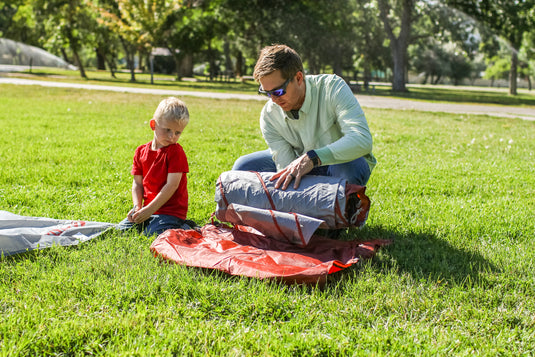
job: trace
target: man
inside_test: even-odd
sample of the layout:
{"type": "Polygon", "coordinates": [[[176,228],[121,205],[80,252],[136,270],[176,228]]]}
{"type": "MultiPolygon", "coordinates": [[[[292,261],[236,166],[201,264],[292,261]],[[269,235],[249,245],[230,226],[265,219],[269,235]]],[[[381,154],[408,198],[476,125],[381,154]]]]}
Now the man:
{"type": "Polygon", "coordinates": [[[363,112],[357,100],[346,83],[337,75],[313,75],[305,76],[301,59],[296,51],[285,45],[274,45],[263,48],[254,70],[254,78],[260,83],[259,92],[268,96],[270,100],[265,104],[260,117],[261,131],[269,149],[240,157],[233,166],[233,170],[245,170],[277,172],[270,180],[276,180],[275,187],[285,190],[294,179],[294,188],[297,189],[303,176],[307,174],[342,177],[355,184],[366,185],[376,161],[372,153],[372,138],[363,112]]]}

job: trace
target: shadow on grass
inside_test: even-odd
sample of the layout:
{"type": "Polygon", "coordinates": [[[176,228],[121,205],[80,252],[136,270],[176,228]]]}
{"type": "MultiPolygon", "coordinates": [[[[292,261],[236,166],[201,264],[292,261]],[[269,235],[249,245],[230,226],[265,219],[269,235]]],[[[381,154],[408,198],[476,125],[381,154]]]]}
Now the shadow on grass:
{"type": "MultiPolygon", "coordinates": [[[[462,286],[469,287],[474,285],[479,286],[488,284],[484,276],[489,272],[498,272],[497,268],[477,252],[462,248],[462,244],[455,246],[446,241],[431,234],[421,233],[399,233],[379,227],[367,227],[362,230],[341,234],[340,240],[355,240],[364,242],[378,239],[383,240],[391,240],[392,244],[381,247],[375,256],[342,271],[328,276],[326,283],[312,284],[303,287],[310,292],[317,288],[325,289],[335,286],[344,286],[347,282],[358,280],[361,272],[366,264],[379,275],[409,276],[414,282],[425,281],[450,286],[462,286]]],[[[236,276],[214,269],[193,267],[191,271],[196,271],[201,275],[212,278],[224,283],[232,283],[249,281],[249,284],[262,284],[259,279],[236,276]]],[[[270,278],[262,281],[265,283],[283,288],[287,286],[300,286],[284,279],[270,278]]]]}
{"type": "MultiPolygon", "coordinates": [[[[392,244],[382,247],[376,256],[372,258],[371,263],[373,268],[386,274],[390,272],[398,275],[409,274],[415,281],[428,280],[440,282],[452,286],[458,285],[467,286],[485,284],[484,274],[490,272],[498,273],[498,268],[478,253],[452,245],[448,242],[431,234],[421,233],[396,233],[379,227],[375,228],[366,227],[355,239],[364,241],[374,239],[392,239],[392,244]]],[[[345,274],[351,274],[352,268],[340,275],[341,280],[345,274]]],[[[362,265],[357,265],[357,270],[361,269],[362,265]]]]}

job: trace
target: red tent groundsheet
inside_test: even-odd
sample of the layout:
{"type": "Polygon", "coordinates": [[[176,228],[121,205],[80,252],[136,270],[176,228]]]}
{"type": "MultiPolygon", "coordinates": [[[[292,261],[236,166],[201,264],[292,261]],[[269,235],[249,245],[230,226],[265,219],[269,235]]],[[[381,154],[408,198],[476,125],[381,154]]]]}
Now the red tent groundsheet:
{"type": "Polygon", "coordinates": [[[150,248],[154,255],[160,257],[165,260],[189,266],[221,270],[229,274],[264,279],[275,279],[290,284],[296,283],[305,284],[325,284],[328,275],[342,270],[364,259],[371,258],[379,247],[389,243],[385,240],[375,240],[363,242],[334,240],[315,235],[305,247],[267,237],[253,228],[245,226],[236,225],[232,228],[222,224],[208,224],[197,230],[183,230],[179,229],[169,230],[158,236],[150,248]]]}

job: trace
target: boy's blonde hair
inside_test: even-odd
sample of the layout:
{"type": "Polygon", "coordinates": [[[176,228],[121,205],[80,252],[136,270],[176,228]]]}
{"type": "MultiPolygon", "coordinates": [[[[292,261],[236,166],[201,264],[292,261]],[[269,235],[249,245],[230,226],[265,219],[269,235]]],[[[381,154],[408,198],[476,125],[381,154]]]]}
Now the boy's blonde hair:
{"type": "Polygon", "coordinates": [[[160,102],[154,114],[153,120],[159,123],[163,120],[175,121],[182,124],[186,125],[189,121],[189,112],[185,103],[179,99],[175,97],[168,97],[160,102]]]}

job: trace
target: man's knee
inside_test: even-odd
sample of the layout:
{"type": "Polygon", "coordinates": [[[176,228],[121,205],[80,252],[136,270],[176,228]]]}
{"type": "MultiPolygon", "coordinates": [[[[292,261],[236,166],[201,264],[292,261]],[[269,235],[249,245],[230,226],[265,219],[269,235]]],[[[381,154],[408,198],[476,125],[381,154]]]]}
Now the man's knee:
{"type": "Polygon", "coordinates": [[[247,168],[251,166],[251,161],[248,157],[248,155],[246,155],[238,158],[234,163],[232,170],[236,171],[237,170],[245,171],[250,170],[247,168]]]}
{"type": "Polygon", "coordinates": [[[276,167],[273,161],[269,150],[262,151],[256,152],[242,156],[236,160],[233,166],[232,170],[249,171],[276,172],[276,167]]]}
{"type": "Polygon", "coordinates": [[[334,165],[330,166],[328,171],[330,176],[341,177],[346,179],[349,183],[361,185],[363,186],[366,185],[368,181],[371,174],[369,167],[365,159],[361,157],[361,158],[355,160],[347,163],[334,165]]]}

